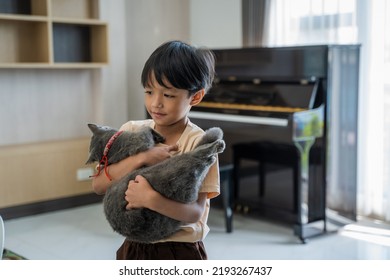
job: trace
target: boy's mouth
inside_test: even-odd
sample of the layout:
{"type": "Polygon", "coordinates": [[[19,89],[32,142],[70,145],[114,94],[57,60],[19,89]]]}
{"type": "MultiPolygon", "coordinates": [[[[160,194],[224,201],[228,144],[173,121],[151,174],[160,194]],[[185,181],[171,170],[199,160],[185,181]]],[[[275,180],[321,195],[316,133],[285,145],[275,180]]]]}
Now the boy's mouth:
{"type": "Polygon", "coordinates": [[[161,118],[165,116],[165,114],[164,113],[156,112],[152,112],[152,116],[156,118],[161,118]]]}

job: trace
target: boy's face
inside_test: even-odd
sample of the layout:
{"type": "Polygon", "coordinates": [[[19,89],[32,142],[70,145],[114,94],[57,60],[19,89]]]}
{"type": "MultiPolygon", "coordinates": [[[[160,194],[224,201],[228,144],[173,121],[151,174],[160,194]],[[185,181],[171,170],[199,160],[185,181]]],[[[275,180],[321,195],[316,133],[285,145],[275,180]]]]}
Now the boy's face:
{"type": "Polygon", "coordinates": [[[148,112],[153,119],[157,125],[168,126],[183,121],[185,124],[188,113],[190,109],[193,104],[193,96],[190,97],[187,90],[179,89],[172,87],[168,81],[164,81],[167,87],[162,86],[155,80],[154,75],[151,75],[151,82],[149,87],[145,87],[145,106],[148,112]]]}

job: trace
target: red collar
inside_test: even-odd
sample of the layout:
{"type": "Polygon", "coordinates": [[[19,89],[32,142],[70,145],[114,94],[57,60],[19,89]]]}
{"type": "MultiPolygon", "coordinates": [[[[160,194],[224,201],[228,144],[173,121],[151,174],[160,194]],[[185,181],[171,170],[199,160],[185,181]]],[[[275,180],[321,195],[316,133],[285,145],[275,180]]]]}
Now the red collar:
{"type": "Polygon", "coordinates": [[[104,170],[105,174],[110,181],[112,180],[108,172],[108,158],[107,156],[110,149],[113,143],[123,132],[124,131],[117,131],[109,140],[106,145],[103,152],[103,156],[98,166],[97,174],[96,174],[91,177],[95,177],[99,175],[101,171],[102,165],[104,166],[104,170]]]}

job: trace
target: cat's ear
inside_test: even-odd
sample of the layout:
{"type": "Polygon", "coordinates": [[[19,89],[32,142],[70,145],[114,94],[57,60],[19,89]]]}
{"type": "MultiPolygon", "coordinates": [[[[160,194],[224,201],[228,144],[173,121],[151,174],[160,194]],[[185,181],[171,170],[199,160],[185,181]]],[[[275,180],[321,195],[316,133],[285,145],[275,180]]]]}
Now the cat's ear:
{"type": "Polygon", "coordinates": [[[92,153],[90,153],[89,158],[87,160],[85,164],[90,164],[95,162],[95,161],[92,156],[92,153]]]}
{"type": "Polygon", "coordinates": [[[97,132],[99,128],[96,124],[93,124],[89,123],[88,126],[89,128],[92,132],[93,133],[97,132]]]}

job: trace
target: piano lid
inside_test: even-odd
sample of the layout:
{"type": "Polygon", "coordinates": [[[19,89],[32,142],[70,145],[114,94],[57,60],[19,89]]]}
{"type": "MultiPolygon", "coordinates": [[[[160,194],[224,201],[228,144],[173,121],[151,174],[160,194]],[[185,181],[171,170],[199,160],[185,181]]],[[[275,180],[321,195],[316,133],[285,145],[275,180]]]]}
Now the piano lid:
{"type": "Polygon", "coordinates": [[[316,46],[294,47],[282,47],[270,48],[266,47],[256,48],[220,49],[213,50],[216,57],[216,69],[217,77],[222,80],[226,80],[230,77],[234,77],[238,80],[242,79],[260,79],[263,81],[269,80],[276,81],[285,81],[305,79],[311,79],[312,77],[323,78],[327,77],[327,67],[328,55],[327,46],[321,45],[316,46]]]}

